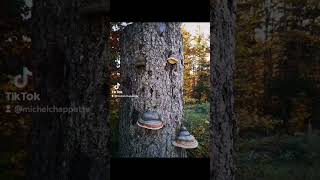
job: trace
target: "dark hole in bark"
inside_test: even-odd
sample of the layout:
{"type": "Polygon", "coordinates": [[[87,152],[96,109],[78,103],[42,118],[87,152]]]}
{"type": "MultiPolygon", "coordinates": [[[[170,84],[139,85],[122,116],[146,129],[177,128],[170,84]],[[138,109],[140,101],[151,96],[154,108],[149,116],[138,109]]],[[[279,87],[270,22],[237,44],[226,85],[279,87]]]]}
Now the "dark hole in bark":
{"type": "Polygon", "coordinates": [[[141,50],[143,46],[143,44],[139,44],[139,50],[141,50]]]}
{"type": "Polygon", "coordinates": [[[141,92],[144,93],[145,89],[146,88],[142,87],[141,92]]]}
{"type": "Polygon", "coordinates": [[[153,91],[153,90],[154,89],[150,88],[150,93],[152,97],[153,91]]]}
{"type": "Polygon", "coordinates": [[[132,91],[132,79],[128,77],[127,78],[126,83],[127,81],[128,92],[127,92],[129,95],[132,91]]]}
{"type": "Polygon", "coordinates": [[[165,71],[169,71],[171,69],[170,64],[166,63],[165,70],[165,71]]]}
{"type": "Polygon", "coordinates": [[[173,71],[176,72],[177,72],[177,65],[173,66],[173,71]]]}
{"type": "Polygon", "coordinates": [[[139,116],[139,111],[138,111],[135,109],[134,109],[131,116],[132,120],[131,118],[131,124],[134,125],[137,123],[139,116]]]}
{"type": "Polygon", "coordinates": [[[152,76],[152,71],[149,70],[148,73],[149,76],[152,76]]]}
{"type": "Polygon", "coordinates": [[[173,51],[171,50],[169,50],[167,57],[168,59],[172,54],[173,56],[173,51]]]}
{"type": "Polygon", "coordinates": [[[230,10],[231,13],[233,10],[233,0],[228,0],[227,5],[228,5],[228,9],[230,10]]]}
{"type": "Polygon", "coordinates": [[[156,104],[155,106],[153,106],[154,109],[158,109],[157,108],[156,104]]]}
{"type": "Polygon", "coordinates": [[[225,97],[228,92],[228,90],[226,86],[223,87],[224,92],[222,94],[223,102],[226,102],[226,97],[225,97]]]}
{"type": "Polygon", "coordinates": [[[173,95],[173,99],[177,98],[176,97],[176,95],[173,95]]]}

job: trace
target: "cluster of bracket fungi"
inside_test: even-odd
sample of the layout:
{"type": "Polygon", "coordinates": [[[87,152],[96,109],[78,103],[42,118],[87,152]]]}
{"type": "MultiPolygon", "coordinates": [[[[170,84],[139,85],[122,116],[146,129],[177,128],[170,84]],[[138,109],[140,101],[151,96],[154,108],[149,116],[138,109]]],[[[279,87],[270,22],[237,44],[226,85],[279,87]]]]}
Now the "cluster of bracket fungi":
{"type": "MultiPolygon", "coordinates": [[[[146,66],[146,59],[143,55],[139,55],[136,57],[135,66],[137,68],[141,68],[146,66]]],[[[175,65],[178,61],[178,59],[171,55],[170,55],[168,59],[167,60],[168,63],[172,65],[175,65]]]]}
{"type": "MultiPolygon", "coordinates": [[[[142,116],[138,119],[137,124],[138,126],[144,128],[152,130],[158,130],[162,128],[163,128],[164,124],[161,120],[159,115],[157,112],[153,111],[147,111],[142,114],[142,116]]],[[[187,130],[185,126],[181,126],[179,133],[175,140],[171,143],[175,146],[180,148],[189,149],[196,148],[198,145],[198,143],[194,136],[190,134],[187,130]]],[[[146,65],[146,60],[144,56],[140,55],[136,57],[135,66],[137,68],[145,67],[146,65]]],[[[170,55],[168,59],[167,58],[167,63],[174,65],[178,62],[178,59],[173,56],[172,57],[172,52],[170,52],[170,55]]]]}
{"type": "MultiPolygon", "coordinates": [[[[141,119],[140,117],[136,124],[140,127],[152,130],[157,130],[161,129],[164,125],[164,123],[162,122],[158,113],[154,111],[147,111],[143,113],[141,119]]],[[[180,131],[178,135],[175,140],[172,144],[177,147],[181,148],[188,149],[196,148],[198,145],[198,143],[194,136],[190,134],[187,130],[185,126],[181,126],[180,131]]]]}

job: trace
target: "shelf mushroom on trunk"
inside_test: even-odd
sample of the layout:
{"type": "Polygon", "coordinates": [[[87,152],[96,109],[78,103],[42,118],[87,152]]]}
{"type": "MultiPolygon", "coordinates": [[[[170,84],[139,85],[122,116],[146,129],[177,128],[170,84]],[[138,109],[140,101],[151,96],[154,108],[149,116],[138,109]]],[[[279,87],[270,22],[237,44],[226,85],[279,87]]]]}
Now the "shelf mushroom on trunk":
{"type": "Polygon", "coordinates": [[[170,56],[167,60],[168,63],[172,65],[176,64],[178,61],[178,59],[173,56],[170,56]]]}
{"type": "Polygon", "coordinates": [[[175,54],[172,50],[170,50],[168,58],[167,57],[167,62],[172,65],[174,65],[178,63],[179,61],[179,60],[175,54]]]}
{"type": "Polygon", "coordinates": [[[174,142],[172,143],[174,146],[186,149],[192,149],[198,147],[198,143],[194,136],[190,134],[188,130],[187,130],[185,126],[182,126],[178,135],[174,142]]]}
{"type": "Polygon", "coordinates": [[[137,125],[143,128],[154,130],[157,130],[162,128],[164,124],[163,123],[160,119],[159,114],[157,112],[153,111],[148,111],[144,113],[143,113],[142,117],[137,121],[137,125]]]}

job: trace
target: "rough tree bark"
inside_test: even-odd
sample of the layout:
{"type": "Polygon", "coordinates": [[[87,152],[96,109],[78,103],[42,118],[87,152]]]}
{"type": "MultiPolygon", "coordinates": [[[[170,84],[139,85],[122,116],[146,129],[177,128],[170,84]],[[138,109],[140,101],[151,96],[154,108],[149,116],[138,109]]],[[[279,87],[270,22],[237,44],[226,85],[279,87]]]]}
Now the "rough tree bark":
{"type": "Polygon", "coordinates": [[[180,30],[180,23],[135,23],[126,27],[121,37],[121,89],[125,95],[138,95],[138,98],[121,98],[121,118],[119,127],[120,135],[120,156],[125,157],[186,157],[186,151],[173,146],[172,142],[175,138],[183,118],[183,73],[182,36],[180,30]],[[165,123],[164,127],[159,130],[150,130],[139,127],[136,123],[139,117],[146,111],[154,111],[158,112],[161,118],[165,123]],[[135,68],[135,61],[139,55],[144,56],[146,61],[145,67],[135,68]],[[168,64],[166,61],[171,52],[180,61],[174,65],[168,64]]]}
{"type": "Polygon", "coordinates": [[[35,90],[40,94],[40,102],[36,105],[63,107],[87,107],[89,112],[67,113],[33,113],[31,157],[32,161],[29,178],[33,180],[94,180],[109,179],[109,164],[110,150],[109,145],[110,131],[108,122],[109,112],[109,81],[108,77],[110,73],[108,68],[109,56],[108,40],[110,28],[109,21],[105,14],[80,14],[80,7],[86,6],[88,2],[77,0],[64,1],[48,0],[34,0],[32,13],[33,23],[32,43],[33,49],[33,73],[35,90]]]}
{"type": "Polygon", "coordinates": [[[211,62],[210,66],[211,76],[210,80],[211,82],[210,111],[211,129],[210,133],[211,137],[211,146],[210,160],[211,158],[210,176],[212,180],[231,180],[235,179],[234,154],[234,136],[235,120],[234,107],[233,84],[233,78],[235,55],[235,18],[236,0],[211,0],[210,3],[211,8],[210,17],[211,25],[210,29],[211,33],[210,39],[211,43],[211,62]]]}

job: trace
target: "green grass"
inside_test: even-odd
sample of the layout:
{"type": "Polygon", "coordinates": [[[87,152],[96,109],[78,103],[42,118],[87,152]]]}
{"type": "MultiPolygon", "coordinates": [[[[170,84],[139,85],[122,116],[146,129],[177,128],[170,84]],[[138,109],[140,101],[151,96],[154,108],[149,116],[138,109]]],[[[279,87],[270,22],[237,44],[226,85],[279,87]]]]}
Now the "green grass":
{"type": "Polygon", "coordinates": [[[258,179],[265,180],[283,180],[287,179],[294,180],[315,180],[320,179],[320,135],[313,135],[309,138],[303,135],[299,136],[272,136],[263,138],[251,139],[240,139],[237,144],[236,162],[237,168],[237,179],[242,180],[254,180],[258,179]]]}
{"type": "Polygon", "coordinates": [[[25,173],[25,164],[26,154],[24,151],[21,151],[17,152],[0,152],[0,179],[13,180],[17,180],[24,179],[25,173]]]}
{"type": "Polygon", "coordinates": [[[209,146],[209,103],[202,103],[204,104],[186,105],[184,111],[184,123],[186,127],[187,127],[191,134],[193,134],[199,143],[199,144],[198,148],[190,150],[188,150],[188,157],[194,157],[196,158],[207,157],[209,156],[208,152],[209,146]]]}
{"type": "MultiPolygon", "coordinates": [[[[239,138],[236,141],[236,168],[237,180],[284,180],[288,179],[293,180],[316,180],[320,179],[320,133],[315,133],[309,137],[303,134],[299,134],[295,136],[290,136],[286,135],[280,136],[276,135],[263,137],[239,138]]],[[[188,150],[188,156],[195,158],[208,157],[209,151],[209,103],[202,103],[204,104],[186,105],[184,111],[184,123],[190,132],[195,136],[199,143],[199,147],[192,150],[188,150]]],[[[0,152],[0,179],[17,180],[23,178],[23,165],[26,158],[25,152],[12,147],[5,151],[0,152]]],[[[112,138],[113,155],[116,155],[117,150],[118,136],[117,127],[118,115],[118,111],[113,111],[111,115],[111,126],[114,131],[112,138]]],[[[7,147],[9,143],[4,143],[3,147],[7,147]]]]}
{"type": "MultiPolygon", "coordinates": [[[[192,150],[188,150],[188,156],[191,157],[208,157],[209,132],[209,104],[207,103],[202,103],[204,104],[186,105],[184,111],[184,124],[193,135],[195,136],[199,143],[199,147],[196,149],[192,150]]],[[[110,119],[110,123],[112,131],[112,136],[111,140],[112,146],[112,155],[113,157],[117,157],[118,147],[118,140],[119,136],[118,127],[118,111],[112,111],[110,119]]]]}
{"type": "Polygon", "coordinates": [[[184,117],[188,126],[195,126],[204,124],[209,124],[209,103],[202,103],[204,104],[187,105],[184,110],[184,117]]]}
{"type": "MultiPolygon", "coordinates": [[[[320,135],[314,134],[311,137],[302,134],[295,136],[290,136],[286,135],[282,136],[277,135],[264,137],[262,136],[243,139],[238,138],[236,142],[236,168],[237,180],[308,180],[316,180],[320,179],[320,135]]],[[[184,117],[185,123],[190,132],[194,135],[199,142],[199,148],[192,150],[188,150],[188,157],[208,157],[209,137],[209,106],[208,102],[203,104],[187,105],[184,110],[184,117]]]]}
{"type": "MultiPolygon", "coordinates": [[[[278,136],[278,135],[262,137],[240,138],[236,139],[236,168],[237,180],[310,180],[316,180],[320,179],[320,134],[315,134],[310,137],[300,134],[301,135],[291,136],[286,135],[282,136],[278,136]]],[[[209,151],[209,103],[204,103],[202,104],[186,105],[184,109],[184,123],[190,132],[195,136],[199,143],[199,147],[192,150],[188,150],[188,157],[197,158],[208,157],[209,151]]],[[[112,123],[113,128],[116,128],[117,113],[113,111],[112,118],[112,123]]],[[[113,138],[113,143],[117,144],[117,139],[118,133],[113,138]]],[[[118,151],[115,147],[114,152],[118,151]]]]}

